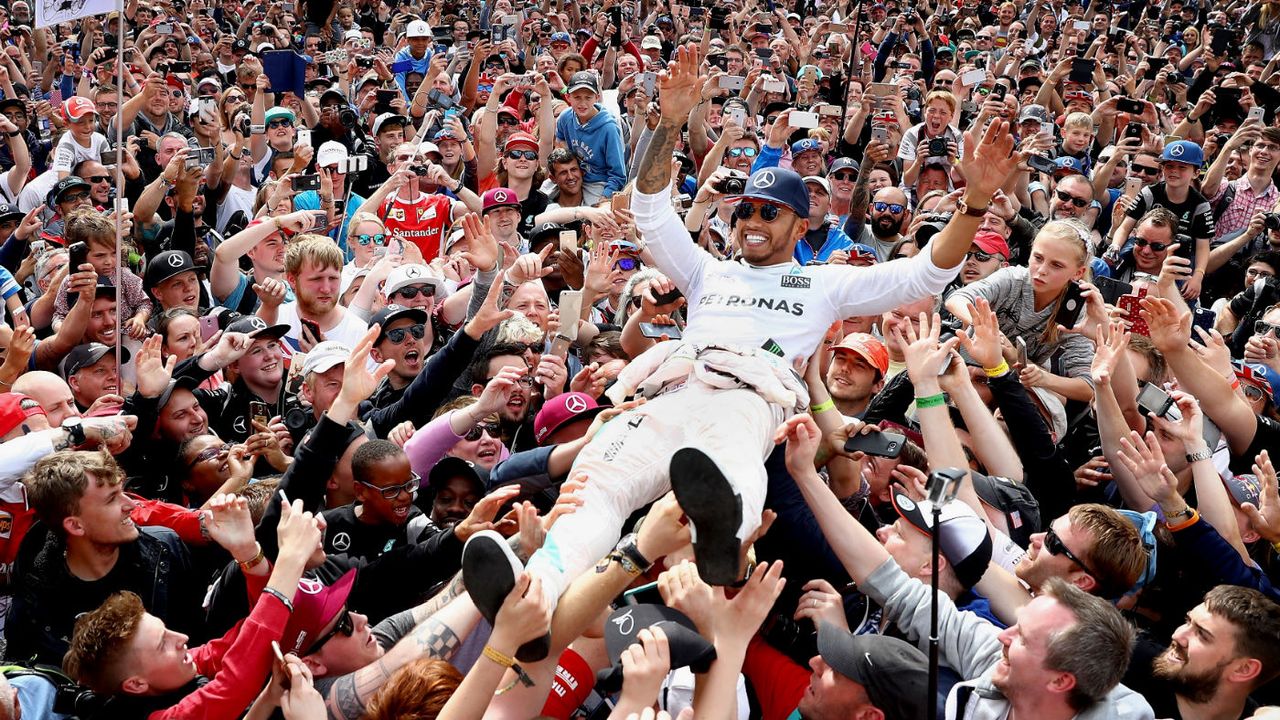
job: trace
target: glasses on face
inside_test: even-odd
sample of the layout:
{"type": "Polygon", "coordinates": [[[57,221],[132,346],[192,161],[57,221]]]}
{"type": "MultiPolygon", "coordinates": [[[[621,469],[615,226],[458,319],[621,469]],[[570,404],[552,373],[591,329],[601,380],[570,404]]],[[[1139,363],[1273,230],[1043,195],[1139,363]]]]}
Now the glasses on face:
{"type": "Polygon", "coordinates": [[[20,122],[26,119],[26,115],[23,113],[4,113],[4,117],[10,121],[16,123],[20,122]]]}
{"type": "Polygon", "coordinates": [[[286,119],[274,119],[267,124],[267,129],[276,129],[282,127],[293,127],[293,121],[286,119]]]}
{"type": "Polygon", "coordinates": [[[1261,320],[1255,321],[1255,335],[1265,335],[1272,332],[1280,338],[1280,325],[1271,324],[1261,320]]]}
{"type": "Polygon", "coordinates": [[[1265,396],[1264,392],[1262,389],[1252,385],[1241,383],[1241,389],[1248,400],[1255,401],[1262,400],[1265,396]]]}
{"type": "Polygon", "coordinates": [[[1079,566],[1087,573],[1097,578],[1097,575],[1076,555],[1066,548],[1061,539],[1052,527],[1046,533],[1044,544],[1045,549],[1052,555],[1060,555],[1065,557],[1079,566]]]}
{"type": "Polygon", "coordinates": [[[1089,201],[1084,199],[1078,198],[1058,189],[1055,194],[1060,202],[1069,203],[1078,208],[1083,209],[1089,205],[1089,201]]]}
{"type": "Polygon", "coordinates": [[[501,429],[500,424],[496,423],[482,423],[471,428],[464,437],[464,440],[473,442],[480,440],[484,433],[488,433],[491,438],[500,439],[501,435],[501,429]]]}
{"type": "Polygon", "coordinates": [[[354,633],[354,625],[353,620],[348,609],[344,607],[337,623],[334,628],[324,635],[310,648],[309,652],[312,653],[318,652],[323,645],[339,633],[350,638],[354,633]]]}
{"type": "Polygon", "coordinates": [[[889,203],[881,201],[877,201],[872,203],[874,210],[878,212],[889,212],[896,215],[904,213],[905,205],[894,203],[889,203]]]}
{"type": "Polygon", "coordinates": [[[756,157],[758,150],[754,147],[746,147],[744,148],[730,148],[727,154],[731,157],[737,158],[738,157],[756,157]]]}
{"type": "Polygon", "coordinates": [[[194,467],[199,464],[217,458],[225,453],[228,453],[232,448],[232,444],[221,444],[223,445],[209,447],[199,453],[193,458],[189,464],[189,468],[194,467]]]}
{"type": "Polygon", "coordinates": [[[1168,243],[1152,242],[1140,237],[1134,237],[1132,240],[1135,247],[1149,247],[1154,252],[1161,252],[1167,249],[1171,245],[1168,243]]]}
{"type": "Polygon", "coordinates": [[[986,262],[998,257],[997,255],[977,250],[972,250],[966,253],[966,259],[972,259],[978,262],[986,262]]]}
{"type": "Polygon", "coordinates": [[[838,181],[854,181],[856,178],[856,174],[851,171],[842,171],[834,174],[833,178],[838,181]]]}
{"type": "Polygon", "coordinates": [[[507,151],[506,156],[508,159],[515,160],[521,159],[529,161],[536,161],[539,155],[537,151],[529,150],[510,150],[512,151],[507,151]]]}
{"type": "Polygon", "coordinates": [[[88,199],[89,195],[87,192],[78,192],[65,195],[57,202],[66,203],[75,203],[84,201],[88,199]]]}
{"type": "Polygon", "coordinates": [[[412,495],[418,489],[421,479],[417,474],[411,471],[409,480],[402,484],[384,487],[375,485],[366,481],[358,480],[358,483],[374,490],[378,491],[382,498],[388,500],[393,500],[402,493],[406,493],[412,495]]]}
{"type": "Polygon", "coordinates": [[[761,219],[766,222],[773,222],[778,218],[782,209],[775,205],[767,203],[755,203],[746,201],[742,201],[734,208],[734,217],[739,220],[748,220],[754,215],[758,206],[761,219]]]}
{"type": "Polygon", "coordinates": [[[519,125],[519,120],[513,117],[504,115],[498,119],[499,125],[508,126],[515,126],[519,125]]]}
{"type": "Polygon", "coordinates": [[[393,294],[399,295],[407,299],[411,299],[416,298],[420,293],[424,296],[433,296],[437,293],[434,284],[413,285],[401,288],[393,294]]]}
{"type": "Polygon", "coordinates": [[[84,179],[93,184],[105,183],[110,181],[109,176],[103,175],[98,176],[91,176],[84,178],[84,179]]]}
{"type": "Polygon", "coordinates": [[[378,246],[385,246],[388,235],[381,233],[376,234],[360,234],[355,236],[357,243],[362,246],[367,246],[371,244],[378,246]]]}
{"type": "Polygon", "coordinates": [[[1131,164],[1130,169],[1132,173],[1150,176],[1156,176],[1160,173],[1160,169],[1161,168],[1135,164],[1131,164]]]}
{"type": "Polygon", "coordinates": [[[1255,279],[1260,278],[1270,278],[1276,276],[1272,272],[1255,268],[1250,268],[1246,270],[1246,277],[1255,279]]]}
{"type": "Polygon", "coordinates": [[[477,90],[480,92],[492,92],[493,88],[492,84],[477,85],[477,90]]]}
{"type": "Polygon", "coordinates": [[[612,268],[626,272],[637,270],[639,267],[639,262],[636,258],[628,257],[620,257],[614,264],[612,268]]]}
{"type": "Polygon", "coordinates": [[[422,340],[425,336],[425,324],[419,323],[410,326],[388,330],[385,335],[386,340],[390,341],[394,345],[399,345],[403,343],[410,334],[414,340],[422,340]]]}

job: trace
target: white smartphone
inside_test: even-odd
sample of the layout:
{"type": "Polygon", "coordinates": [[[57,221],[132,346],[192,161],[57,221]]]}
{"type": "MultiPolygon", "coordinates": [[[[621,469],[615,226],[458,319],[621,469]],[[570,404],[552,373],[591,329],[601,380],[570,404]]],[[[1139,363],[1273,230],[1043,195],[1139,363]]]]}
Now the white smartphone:
{"type": "Polygon", "coordinates": [[[982,69],[976,69],[965,72],[960,79],[962,85],[973,87],[986,80],[987,76],[987,71],[982,69]]]}
{"type": "Polygon", "coordinates": [[[311,130],[306,128],[298,128],[296,131],[295,146],[311,146],[311,130]]]}
{"type": "Polygon", "coordinates": [[[816,128],[818,125],[818,117],[816,113],[799,111],[792,111],[788,117],[788,123],[790,127],[797,128],[816,128]]]}
{"type": "Polygon", "coordinates": [[[763,82],[763,91],[769,93],[785,93],[787,90],[787,84],[785,81],[777,80],[772,80],[763,82]]]}
{"type": "Polygon", "coordinates": [[[1265,113],[1265,108],[1258,106],[1254,106],[1249,110],[1246,121],[1263,121],[1265,113]]]}
{"type": "Polygon", "coordinates": [[[1073,22],[1073,29],[1080,31],[1085,31],[1089,30],[1091,26],[1089,21],[1083,20],[1078,20],[1073,22]]]}
{"type": "Polygon", "coordinates": [[[723,89],[734,90],[741,90],[744,86],[745,80],[742,76],[726,75],[721,75],[718,80],[718,86],[723,89]]]}

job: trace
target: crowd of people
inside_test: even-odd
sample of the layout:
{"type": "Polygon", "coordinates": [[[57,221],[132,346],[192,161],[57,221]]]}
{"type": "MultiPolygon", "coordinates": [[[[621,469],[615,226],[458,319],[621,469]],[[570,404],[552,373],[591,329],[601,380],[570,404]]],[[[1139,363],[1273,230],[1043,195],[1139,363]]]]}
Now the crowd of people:
{"type": "Polygon", "coordinates": [[[0,1],[0,622],[0,720],[133,718],[779,720],[1280,719],[1280,492],[1270,451],[1280,449],[1280,6],[1274,1],[882,0],[515,3],[510,0],[132,0],[104,15],[92,3],[0,1]]]}

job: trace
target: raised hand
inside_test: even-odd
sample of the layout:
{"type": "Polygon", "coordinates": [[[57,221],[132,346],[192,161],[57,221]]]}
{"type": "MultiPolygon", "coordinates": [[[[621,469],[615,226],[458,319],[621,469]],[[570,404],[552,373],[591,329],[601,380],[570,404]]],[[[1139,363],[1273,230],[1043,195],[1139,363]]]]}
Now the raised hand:
{"type": "Polygon", "coordinates": [[[781,577],[783,562],[760,563],[742,588],[732,600],[726,599],[723,588],[714,588],[713,615],[716,642],[738,642],[743,648],[759,628],[786,584],[786,580],[781,577]]]}
{"type": "Polygon", "coordinates": [[[1006,179],[1025,161],[1025,153],[1014,151],[1014,139],[1009,130],[1009,123],[1004,120],[994,120],[979,137],[972,130],[965,133],[964,152],[959,164],[962,173],[968,181],[967,190],[980,197],[990,197],[1005,184],[1006,179]]]}
{"type": "Polygon", "coordinates": [[[1252,470],[1261,483],[1261,490],[1258,504],[1248,503],[1241,504],[1241,510],[1249,517],[1253,529],[1266,540],[1273,543],[1280,542],[1280,494],[1277,487],[1277,473],[1270,460],[1268,450],[1264,450],[1256,456],[1252,470]]]}
{"type": "Polygon", "coordinates": [[[660,626],[655,625],[639,631],[636,636],[637,641],[624,650],[619,657],[623,670],[623,687],[618,704],[627,708],[641,708],[649,706],[658,695],[663,681],[671,670],[670,650],[668,640],[660,626]]]}
{"type": "Polygon", "coordinates": [[[377,325],[370,328],[364,337],[357,343],[344,367],[343,385],[339,395],[351,402],[357,404],[369,397],[394,367],[395,361],[391,359],[385,360],[372,372],[368,371],[367,362],[372,347],[376,342],[381,330],[377,325]]]}
{"type": "Polygon", "coordinates": [[[1130,335],[1125,329],[1123,323],[1113,323],[1109,326],[1103,326],[1099,344],[1095,347],[1095,352],[1091,367],[1091,376],[1096,385],[1106,385],[1110,383],[1114,375],[1116,366],[1123,353],[1127,351],[1130,335]]]}
{"type": "Polygon", "coordinates": [[[975,303],[969,304],[968,309],[972,322],[968,330],[959,334],[961,345],[970,356],[984,368],[995,368],[999,366],[1002,358],[1001,347],[1001,333],[998,319],[986,298],[978,297],[975,303]]]}
{"type": "Polygon", "coordinates": [[[939,344],[941,318],[936,312],[931,319],[925,313],[921,313],[919,334],[911,322],[902,322],[891,332],[904,351],[907,361],[909,377],[919,390],[924,391],[923,386],[934,384],[943,364],[960,342],[955,336],[939,344]]]}
{"type": "Polygon", "coordinates": [[[213,497],[202,512],[206,513],[204,526],[211,539],[227,551],[238,561],[249,562],[257,553],[253,522],[250,513],[247,500],[234,494],[220,494],[213,497]]]}
{"type": "Polygon", "coordinates": [[[167,361],[163,361],[161,351],[162,337],[157,334],[146,339],[135,355],[137,389],[143,397],[152,398],[159,397],[167,387],[171,379],[177,360],[176,356],[170,356],[167,361]]]}
{"type": "Polygon", "coordinates": [[[690,112],[700,99],[706,77],[699,74],[701,60],[698,48],[692,44],[677,48],[675,55],[664,72],[660,73],[658,80],[661,112],[663,121],[673,123],[678,127],[686,122],[690,112]]]}
{"type": "Polygon", "coordinates": [[[850,630],[844,609],[842,597],[829,582],[820,578],[808,581],[804,586],[805,591],[800,597],[793,618],[797,622],[803,619],[809,620],[816,628],[824,621],[846,631],[850,630]]]}
{"type": "Polygon", "coordinates": [[[798,480],[815,474],[814,461],[818,448],[822,441],[822,433],[810,414],[798,414],[785,421],[776,431],[774,439],[775,443],[786,442],[785,461],[789,472],[798,480]]]}
{"type": "Polygon", "coordinates": [[[517,576],[515,585],[496,615],[490,646],[510,657],[524,643],[544,635],[548,631],[554,606],[543,590],[540,579],[526,571],[517,576]]]}
{"type": "Polygon", "coordinates": [[[477,532],[488,529],[493,529],[495,518],[498,510],[508,501],[513,499],[519,495],[521,488],[517,485],[509,485],[496,489],[478,501],[467,516],[456,524],[453,530],[459,541],[464,542],[477,532]]]}
{"type": "Polygon", "coordinates": [[[701,579],[694,563],[685,560],[664,571],[657,580],[659,593],[667,606],[680,611],[691,619],[702,635],[712,637],[714,632],[713,607],[713,588],[701,579]]]}
{"type": "Polygon", "coordinates": [[[1148,325],[1149,337],[1161,352],[1167,354],[1187,347],[1190,342],[1192,321],[1191,312],[1188,310],[1180,314],[1171,301],[1148,295],[1140,300],[1141,309],[1140,314],[1148,325]]]}
{"type": "Polygon", "coordinates": [[[1121,436],[1120,441],[1119,458],[1145,493],[1161,506],[1178,496],[1177,479],[1170,470],[1165,462],[1164,454],[1154,433],[1149,431],[1143,436],[1132,430],[1128,436],[1121,436]]]}
{"type": "Polygon", "coordinates": [[[515,311],[507,309],[499,309],[498,305],[504,283],[504,271],[499,271],[495,277],[481,306],[476,313],[467,323],[464,329],[468,336],[474,339],[478,339],[491,329],[498,326],[502,321],[515,315],[515,311]]]}

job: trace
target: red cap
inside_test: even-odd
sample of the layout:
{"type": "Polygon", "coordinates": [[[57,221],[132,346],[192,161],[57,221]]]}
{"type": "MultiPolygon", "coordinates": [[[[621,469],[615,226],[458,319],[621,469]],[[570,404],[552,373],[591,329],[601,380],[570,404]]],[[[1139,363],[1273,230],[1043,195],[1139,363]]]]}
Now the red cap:
{"type": "Polygon", "coordinates": [[[21,393],[9,392],[0,394],[0,436],[6,435],[20,425],[25,420],[35,415],[46,415],[45,411],[37,401],[21,393]]]}
{"type": "Polygon", "coordinates": [[[527,146],[535,150],[539,150],[539,142],[537,138],[531,134],[526,132],[514,132],[508,138],[504,146],[504,151],[519,146],[527,146]]]}
{"type": "Polygon", "coordinates": [[[186,89],[186,85],[180,78],[172,74],[168,74],[165,79],[166,84],[177,89],[184,90],[186,89]]]}
{"type": "Polygon", "coordinates": [[[534,419],[535,441],[540,444],[551,434],[567,423],[585,417],[593,417],[605,408],[600,407],[594,398],[582,392],[570,392],[558,395],[545,403],[534,419]]]}
{"type": "Polygon", "coordinates": [[[489,190],[485,192],[482,198],[482,215],[487,213],[491,210],[503,207],[513,207],[519,209],[521,204],[514,190],[503,187],[497,187],[489,190]]]}
{"type": "Polygon", "coordinates": [[[345,605],[353,587],[356,571],[352,568],[332,585],[326,586],[316,580],[304,577],[299,581],[298,590],[294,598],[294,609],[287,624],[280,642],[282,651],[286,653],[294,653],[301,657],[307,652],[328,624],[333,621],[345,605]]]}
{"type": "Polygon", "coordinates": [[[854,352],[864,359],[883,376],[888,370],[890,359],[885,345],[872,335],[865,333],[853,333],[848,335],[832,349],[836,352],[843,351],[854,352]]]}
{"type": "Polygon", "coordinates": [[[1010,249],[1005,239],[996,232],[987,230],[977,232],[973,238],[972,243],[984,252],[990,254],[996,254],[1007,260],[1010,256],[1010,249]]]}
{"type": "Polygon", "coordinates": [[[64,101],[62,105],[62,113],[65,120],[70,121],[74,121],[79,120],[89,114],[97,114],[96,107],[92,101],[82,96],[72,96],[64,101]]]}

